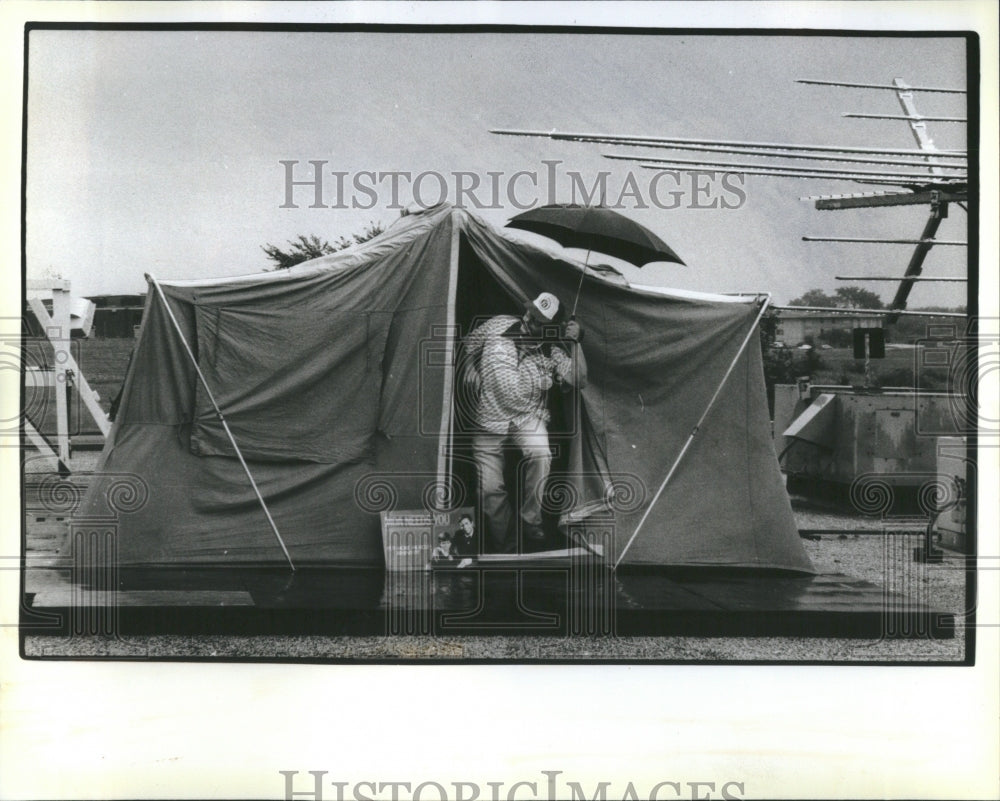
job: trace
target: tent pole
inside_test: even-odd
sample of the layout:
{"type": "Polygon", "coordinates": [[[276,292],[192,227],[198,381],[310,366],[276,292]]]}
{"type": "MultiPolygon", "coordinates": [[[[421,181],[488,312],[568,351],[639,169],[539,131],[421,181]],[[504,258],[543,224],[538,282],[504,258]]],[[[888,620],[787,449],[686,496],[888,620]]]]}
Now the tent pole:
{"type": "Polygon", "coordinates": [[[437,475],[439,486],[439,495],[435,500],[443,506],[452,500],[452,468],[454,428],[455,348],[458,335],[456,306],[460,245],[460,228],[453,211],[451,221],[452,226],[450,246],[448,291],[446,316],[445,371],[443,382],[443,390],[442,413],[438,444],[437,475]]]}
{"type": "Polygon", "coordinates": [[[160,286],[155,277],[147,273],[145,277],[155,288],[193,366],[234,449],[256,495],[273,532],[293,572],[295,568],[288,550],[281,536],[252,474],[215,398],[171,309],[160,286]]]}
{"type": "Polygon", "coordinates": [[[768,293],[753,324],[747,333],[738,350],[695,426],[690,433],[684,445],[639,522],[622,552],[614,564],[614,570],[619,565],[639,533],[646,520],[678,467],[715,403],[720,393],[757,328],[763,315],[770,304],[771,297],[768,293]]]}

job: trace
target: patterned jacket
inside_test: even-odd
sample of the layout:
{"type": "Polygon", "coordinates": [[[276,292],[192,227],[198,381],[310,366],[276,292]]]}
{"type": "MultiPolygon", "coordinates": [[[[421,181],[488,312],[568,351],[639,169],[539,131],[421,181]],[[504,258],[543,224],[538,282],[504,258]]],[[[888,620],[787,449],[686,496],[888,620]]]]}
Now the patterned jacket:
{"type": "Polygon", "coordinates": [[[563,350],[554,346],[540,346],[526,338],[521,321],[518,317],[502,315],[490,319],[473,330],[465,339],[465,368],[478,373],[479,389],[475,418],[477,424],[485,431],[498,434],[508,434],[512,423],[519,428],[532,428],[547,425],[549,415],[546,400],[547,392],[555,380],[566,380],[572,368],[572,360],[563,350]]]}

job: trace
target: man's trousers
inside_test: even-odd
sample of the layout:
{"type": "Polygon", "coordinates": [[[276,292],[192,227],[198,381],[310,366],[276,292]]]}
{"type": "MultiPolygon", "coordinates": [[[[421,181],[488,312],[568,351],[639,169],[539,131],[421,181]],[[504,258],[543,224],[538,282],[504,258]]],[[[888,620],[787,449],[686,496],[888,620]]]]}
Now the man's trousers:
{"type": "Polygon", "coordinates": [[[540,536],[542,529],[542,498],[551,467],[551,455],[546,425],[539,421],[534,421],[521,428],[512,423],[507,434],[480,432],[475,434],[472,444],[473,455],[477,466],[479,482],[479,501],[485,515],[491,548],[495,553],[515,553],[517,549],[517,532],[511,530],[511,506],[504,482],[504,444],[510,440],[522,454],[515,471],[521,492],[521,506],[520,511],[521,531],[529,536],[540,536]]]}

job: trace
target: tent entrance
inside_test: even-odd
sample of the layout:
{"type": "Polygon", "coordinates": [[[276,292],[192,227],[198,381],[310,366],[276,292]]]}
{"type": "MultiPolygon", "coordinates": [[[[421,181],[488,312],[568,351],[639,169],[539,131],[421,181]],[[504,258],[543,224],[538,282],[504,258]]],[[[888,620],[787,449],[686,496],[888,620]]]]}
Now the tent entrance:
{"type": "MultiPolygon", "coordinates": [[[[572,485],[579,483],[580,464],[601,465],[602,483],[608,483],[607,470],[603,456],[589,452],[588,444],[598,441],[592,434],[588,436],[580,429],[591,424],[582,410],[582,400],[578,392],[551,390],[548,398],[550,421],[548,428],[550,450],[553,455],[552,466],[543,504],[543,527],[547,536],[547,546],[560,547],[568,543],[563,517],[575,509],[580,493],[574,491],[572,485]]],[[[455,323],[459,337],[463,338],[477,326],[496,315],[521,316],[524,312],[524,300],[542,290],[532,287],[515,287],[482,262],[463,236],[459,244],[459,263],[455,301],[455,323]]],[[[472,451],[472,439],[476,430],[474,400],[468,397],[461,380],[462,347],[459,343],[455,349],[455,378],[452,396],[452,428],[450,458],[450,471],[460,495],[465,497],[464,505],[476,505],[480,512],[479,529],[485,531],[478,497],[478,479],[472,451]]],[[[518,476],[519,451],[512,443],[506,443],[504,481],[511,507],[512,526],[516,526],[523,492],[518,476]]],[[[539,282],[545,281],[540,269],[539,282]]]]}

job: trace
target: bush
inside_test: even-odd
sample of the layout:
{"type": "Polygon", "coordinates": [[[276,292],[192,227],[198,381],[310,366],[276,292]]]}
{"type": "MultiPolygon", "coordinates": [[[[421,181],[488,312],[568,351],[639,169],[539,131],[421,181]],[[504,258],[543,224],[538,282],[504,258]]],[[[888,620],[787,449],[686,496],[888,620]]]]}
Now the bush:
{"type": "Polygon", "coordinates": [[[806,366],[809,373],[813,374],[823,368],[823,361],[818,352],[814,348],[806,351],[806,366]]]}
{"type": "Polygon", "coordinates": [[[929,390],[944,391],[953,389],[952,382],[949,377],[949,371],[945,368],[925,368],[920,371],[919,382],[921,389],[929,390]]]}
{"type": "Polygon", "coordinates": [[[833,348],[848,348],[852,346],[853,340],[853,335],[851,329],[834,329],[824,333],[822,338],[833,348]]]}
{"type": "Polygon", "coordinates": [[[883,369],[874,368],[873,373],[879,386],[906,387],[914,387],[913,371],[911,368],[901,367],[890,367],[883,369]]]}

